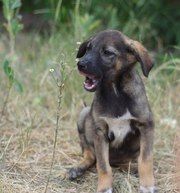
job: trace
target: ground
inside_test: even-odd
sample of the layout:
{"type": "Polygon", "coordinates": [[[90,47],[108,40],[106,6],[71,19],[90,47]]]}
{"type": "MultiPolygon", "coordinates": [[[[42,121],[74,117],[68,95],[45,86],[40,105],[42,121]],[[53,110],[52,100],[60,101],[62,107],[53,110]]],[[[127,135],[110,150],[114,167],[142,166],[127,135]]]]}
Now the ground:
{"type": "Polygon", "coordinates": [[[177,192],[180,192],[180,182],[179,184],[180,180],[180,145],[179,140],[180,142],[180,137],[179,132],[175,137],[174,149],[175,151],[175,169],[174,167],[175,175],[175,179],[174,177],[176,189],[177,192]]]}

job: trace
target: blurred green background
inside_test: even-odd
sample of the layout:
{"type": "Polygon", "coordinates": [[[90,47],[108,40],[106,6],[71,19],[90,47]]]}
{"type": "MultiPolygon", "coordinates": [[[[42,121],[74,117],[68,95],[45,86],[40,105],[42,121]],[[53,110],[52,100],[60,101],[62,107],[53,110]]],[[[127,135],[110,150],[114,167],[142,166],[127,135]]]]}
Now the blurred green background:
{"type": "Polygon", "coordinates": [[[84,38],[90,34],[103,29],[110,28],[118,29],[127,35],[141,41],[155,49],[168,48],[180,44],[180,0],[103,0],[99,1],[95,0],[71,0],[67,1],[63,0],[30,0],[32,1],[22,0],[22,5],[19,12],[22,14],[22,20],[24,24],[24,28],[30,30],[36,30],[52,32],[54,28],[58,31],[67,31],[73,33],[76,37],[84,38]]]}

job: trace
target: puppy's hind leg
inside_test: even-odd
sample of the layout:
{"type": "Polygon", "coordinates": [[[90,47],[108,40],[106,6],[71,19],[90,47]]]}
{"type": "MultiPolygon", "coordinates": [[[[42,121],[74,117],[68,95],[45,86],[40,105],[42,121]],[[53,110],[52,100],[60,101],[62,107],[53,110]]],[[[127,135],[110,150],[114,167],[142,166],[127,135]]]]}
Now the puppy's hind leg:
{"type": "Polygon", "coordinates": [[[84,173],[90,166],[94,164],[95,160],[95,158],[91,150],[89,149],[85,149],[83,153],[83,160],[76,166],[72,168],[68,171],[67,176],[70,180],[73,180],[77,178],[78,177],[79,177],[84,174],[84,173]]]}
{"type": "Polygon", "coordinates": [[[70,180],[72,180],[76,179],[76,178],[81,176],[87,169],[95,163],[95,157],[94,153],[92,149],[88,143],[85,134],[85,122],[88,115],[90,111],[90,107],[86,107],[81,111],[80,116],[77,125],[78,125],[78,129],[80,140],[80,142],[83,154],[83,160],[76,166],[72,168],[68,171],[67,176],[70,180]]]}

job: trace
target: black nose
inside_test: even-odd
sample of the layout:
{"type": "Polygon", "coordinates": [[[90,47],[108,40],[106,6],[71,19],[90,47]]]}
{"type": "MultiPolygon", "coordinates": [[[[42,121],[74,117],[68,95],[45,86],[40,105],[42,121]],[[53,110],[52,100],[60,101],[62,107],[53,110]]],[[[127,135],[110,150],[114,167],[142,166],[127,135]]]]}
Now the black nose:
{"type": "Polygon", "coordinates": [[[83,71],[87,69],[87,63],[79,61],[77,64],[78,68],[79,71],[83,71]]]}

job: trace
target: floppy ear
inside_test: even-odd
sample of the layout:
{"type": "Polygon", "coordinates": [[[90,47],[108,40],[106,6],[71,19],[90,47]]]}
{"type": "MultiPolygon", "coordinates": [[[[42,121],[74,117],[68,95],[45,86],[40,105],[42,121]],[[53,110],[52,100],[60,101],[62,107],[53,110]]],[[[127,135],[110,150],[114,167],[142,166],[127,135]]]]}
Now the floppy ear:
{"type": "Polygon", "coordinates": [[[86,52],[87,46],[87,45],[90,41],[92,39],[87,39],[89,40],[84,41],[80,46],[77,53],[76,58],[80,58],[83,57],[86,52]]]}
{"type": "Polygon", "coordinates": [[[84,57],[84,55],[86,52],[87,45],[89,41],[84,41],[80,46],[77,53],[76,58],[81,58],[83,55],[84,57]]]}
{"type": "Polygon", "coordinates": [[[125,39],[126,45],[127,43],[128,48],[130,51],[135,57],[138,62],[140,62],[142,71],[144,75],[144,76],[148,77],[148,75],[150,71],[153,66],[153,61],[151,57],[148,53],[147,49],[140,43],[137,41],[132,40],[126,37],[125,39]]]}

